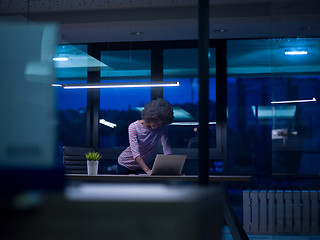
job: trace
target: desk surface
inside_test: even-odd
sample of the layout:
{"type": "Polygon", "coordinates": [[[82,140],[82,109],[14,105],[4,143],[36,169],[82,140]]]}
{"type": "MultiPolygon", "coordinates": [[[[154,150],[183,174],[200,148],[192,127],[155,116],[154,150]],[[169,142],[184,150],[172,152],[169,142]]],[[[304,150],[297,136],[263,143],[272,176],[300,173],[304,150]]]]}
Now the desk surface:
{"type": "MultiPolygon", "coordinates": [[[[198,182],[198,175],[171,176],[159,176],[137,175],[121,175],[101,174],[94,176],[90,176],[86,174],[65,174],[66,180],[74,181],[89,182],[111,182],[141,182],[168,182],[172,181],[189,182],[198,182]]],[[[224,199],[226,204],[224,216],[227,224],[234,239],[248,240],[246,233],[243,229],[232,208],[227,198],[224,199]]],[[[244,176],[222,175],[217,175],[215,176],[209,176],[209,182],[224,182],[228,181],[237,182],[248,182],[253,178],[250,176],[244,176]]]]}
{"type": "MultiPolygon", "coordinates": [[[[111,181],[109,182],[116,181],[143,181],[148,182],[171,181],[185,181],[198,182],[198,176],[196,175],[170,176],[160,176],[138,175],[127,175],[105,174],[99,174],[94,176],[90,176],[86,174],[64,174],[67,180],[90,181],[111,181]]],[[[216,175],[214,176],[209,176],[209,182],[233,181],[236,182],[248,182],[253,178],[250,176],[245,176],[223,175],[216,175]]]]}

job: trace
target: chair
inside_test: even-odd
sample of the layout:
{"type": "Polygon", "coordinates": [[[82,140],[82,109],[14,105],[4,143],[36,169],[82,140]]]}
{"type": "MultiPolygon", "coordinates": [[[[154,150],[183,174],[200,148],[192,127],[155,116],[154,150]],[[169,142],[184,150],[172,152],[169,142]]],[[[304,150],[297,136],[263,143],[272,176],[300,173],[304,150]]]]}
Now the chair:
{"type": "Polygon", "coordinates": [[[85,154],[86,153],[90,151],[94,151],[95,149],[94,148],[86,147],[74,147],[64,146],[63,149],[63,159],[65,171],[66,174],[87,174],[87,166],[85,154]]]}

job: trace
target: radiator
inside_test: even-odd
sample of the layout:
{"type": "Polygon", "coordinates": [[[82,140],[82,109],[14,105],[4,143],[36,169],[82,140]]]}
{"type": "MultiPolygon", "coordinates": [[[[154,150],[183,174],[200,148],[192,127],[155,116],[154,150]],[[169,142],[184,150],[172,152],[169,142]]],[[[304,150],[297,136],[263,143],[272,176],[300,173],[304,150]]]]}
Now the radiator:
{"type": "Polygon", "coordinates": [[[259,234],[290,233],[319,233],[319,199],[320,193],[319,191],[299,190],[245,190],[243,193],[243,226],[246,233],[259,234]]]}

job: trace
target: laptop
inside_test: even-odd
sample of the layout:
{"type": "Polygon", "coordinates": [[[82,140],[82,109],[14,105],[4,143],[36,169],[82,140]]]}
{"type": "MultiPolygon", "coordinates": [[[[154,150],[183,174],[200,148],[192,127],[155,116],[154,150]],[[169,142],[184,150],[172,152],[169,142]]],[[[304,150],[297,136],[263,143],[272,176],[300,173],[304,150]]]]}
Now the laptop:
{"type": "Polygon", "coordinates": [[[150,175],[180,175],[184,165],[186,159],[186,155],[166,155],[158,154],[155,159],[152,170],[150,175]]]}

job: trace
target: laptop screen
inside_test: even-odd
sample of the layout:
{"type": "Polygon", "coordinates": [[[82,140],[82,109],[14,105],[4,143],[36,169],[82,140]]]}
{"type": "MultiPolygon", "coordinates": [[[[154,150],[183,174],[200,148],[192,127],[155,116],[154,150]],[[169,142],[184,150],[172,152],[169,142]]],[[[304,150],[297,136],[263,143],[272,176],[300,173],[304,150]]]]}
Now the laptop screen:
{"type": "Polygon", "coordinates": [[[158,154],[156,157],[152,170],[151,175],[177,175],[181,174],[186,158],[186,155],[162,155],[158,154]]]}

